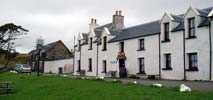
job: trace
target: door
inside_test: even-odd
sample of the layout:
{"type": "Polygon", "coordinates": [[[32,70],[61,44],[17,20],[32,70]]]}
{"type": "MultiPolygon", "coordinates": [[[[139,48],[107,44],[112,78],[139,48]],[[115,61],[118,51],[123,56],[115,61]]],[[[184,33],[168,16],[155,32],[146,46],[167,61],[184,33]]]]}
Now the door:
{"type": "Polygon", "coordinates": [[[123,78],[127,77],[127,72],[125,66],[125,59],[119,59],[119,74],[120,78],[123,78]]]}

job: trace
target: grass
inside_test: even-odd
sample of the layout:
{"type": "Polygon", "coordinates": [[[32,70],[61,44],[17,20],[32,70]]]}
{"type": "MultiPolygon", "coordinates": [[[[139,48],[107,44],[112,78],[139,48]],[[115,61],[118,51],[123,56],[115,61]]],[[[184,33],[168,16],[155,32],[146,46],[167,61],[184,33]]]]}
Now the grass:
{"type": "Polygon", "coordinates": [[[0,73],[0,81],[13,81],[14,83],[15,88],[14,93],[9,95],[5,94],[1,94],[0,96],[0,100],[213,100],[213,92],[197,92],[181,93],[176,90],[177,89],[160,88],[138,85],[128,84],[130,85],[120,83],[103,81],[75,79],[73,78],[53,76],[43,76],[37,77],[36,75],[18,74],[17,74],[6,72],[2,73],[0,73]]]}

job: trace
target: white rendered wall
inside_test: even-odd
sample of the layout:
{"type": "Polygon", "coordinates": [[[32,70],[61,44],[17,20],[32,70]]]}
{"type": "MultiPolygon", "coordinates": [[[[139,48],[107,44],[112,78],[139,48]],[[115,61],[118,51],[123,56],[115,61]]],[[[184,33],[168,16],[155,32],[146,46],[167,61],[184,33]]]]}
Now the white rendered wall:
{"type": "Polygon", "coordinates": [[[164,23],[169,23],[170,31],[169,36],[170,42],[161,42],[161,77],[163,79],[169,79],[180,80],[184,79],[184,65],[183,58],[184,60],[183,51],[183,31],[173,32],[171,32],[174,26],[178,26],[176,25],[180,23],[174,22],[172,21],[168,15],[167,15],[162,19],[161,26],[161,41],[164,41],[164,23]],[[162,70],[162,69],[166,67],[165,60],[165,54],[167,54],[170,53],[171,55],[171,66],[172,70],[162,70]]]}
{"type": "Polygon", "coordinates": [[[170,42],[161,43],[161,74],[162,79],[169,79],[180,80],[184,79],[184,65],[183,58],[184,60],[183,51],[183,31],[179,31],[177,32],[171,32],[170,35],[170,42]],[[172,70],[162,70],[166,66],[165,63],[165,58],[164,54],[168,54],[169,52],[171,55],[171,64],[172,70]]]}
{"type": "Polygon", "coordinates": [[[72,73],[73,71],[73,59],[62,59],[64,60],[59,60],[49,61],[45,61],[44,66],[44,73],[50,73],[48,72],[57,73],[58,75],[59,71],[59,68],[62,67],[63,69],[63,73],[72,73]]]}
{"type": "Polygon", "coordinates": [[[124,41],[124,50],[127,60],[126,58],[125,66],[127,70],[127,74],[132,74],[137,75],[135,74],[139,73],[139,63],[138,58],[142,58],[143,57],[145,61],[145,71],[146,75],[159,75],[159,36],[158,34],[156,35],[152,35],[144,37],[137,38],[133,39],[127,40],[124,41]],[[144,39],[145,50],[139,51],[138,52],[139,46],[139,39],[144,39]]]}
{"type": "MultiPolygon", "coordinates": [[[[186,39],[186,70],[187,69],[189,64],[188,63],[188,56],[187,54],[190,53],[197,52],[198,62],[198,71],[186,71],[186,79],[189,80],[209,80],[209,60],[210,56],[209,49],[210,51],[209,40],[209,34],[208,27],[199,27],[201,28],[195,27],[196,31],[195,33],[197,38],[192,39],[186,39]]],[[[195,12],[192,11],[194,10],[190,10],[186,15],[185,18],[185,22],[187,22],[187,19],[193,17],[195,17],[195,23],[197,27],[200,21],[199,15],[198,17],[195,12]]],[[[185,37],[187,38],[188,36],[188,30],[186,30],[186,32],[185,37]]],[[[188,25],[189,24],[185,23],[185,28],[188,29],[188,25]]]]}

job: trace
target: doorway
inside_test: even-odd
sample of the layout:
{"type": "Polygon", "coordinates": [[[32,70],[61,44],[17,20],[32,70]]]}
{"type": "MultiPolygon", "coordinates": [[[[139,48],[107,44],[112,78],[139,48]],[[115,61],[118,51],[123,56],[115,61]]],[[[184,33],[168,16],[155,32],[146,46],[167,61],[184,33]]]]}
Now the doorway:
{"type": "Polygon", "coordinates": [[[125,59],[119,59],[119,74],[120,78],[123,78],[127,77],[127,72],[125,66],[125,59]]]}

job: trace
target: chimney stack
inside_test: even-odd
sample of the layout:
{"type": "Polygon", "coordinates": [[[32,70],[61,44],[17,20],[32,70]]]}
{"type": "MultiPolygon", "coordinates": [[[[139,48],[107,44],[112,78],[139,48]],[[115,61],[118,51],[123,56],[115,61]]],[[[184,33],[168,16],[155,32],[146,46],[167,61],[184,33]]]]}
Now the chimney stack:
{"type": "Polygon", "coordinates": [[[92,17],[91,21],[90,25],[89,23],[90,31],[96,27],[98,27],[97,20],[93,18],[92,17]]]}
{"type": "Polygon", "coordinates": [[[116,31],[118,31],[124,28],[124,16],[122,16],[122,11],[121,10],[117,10],[116,12],[115,10],[115,15],[113,15],[113,23],[112,21],[113,25],[113,28],[112,29],[116,31]]]}

